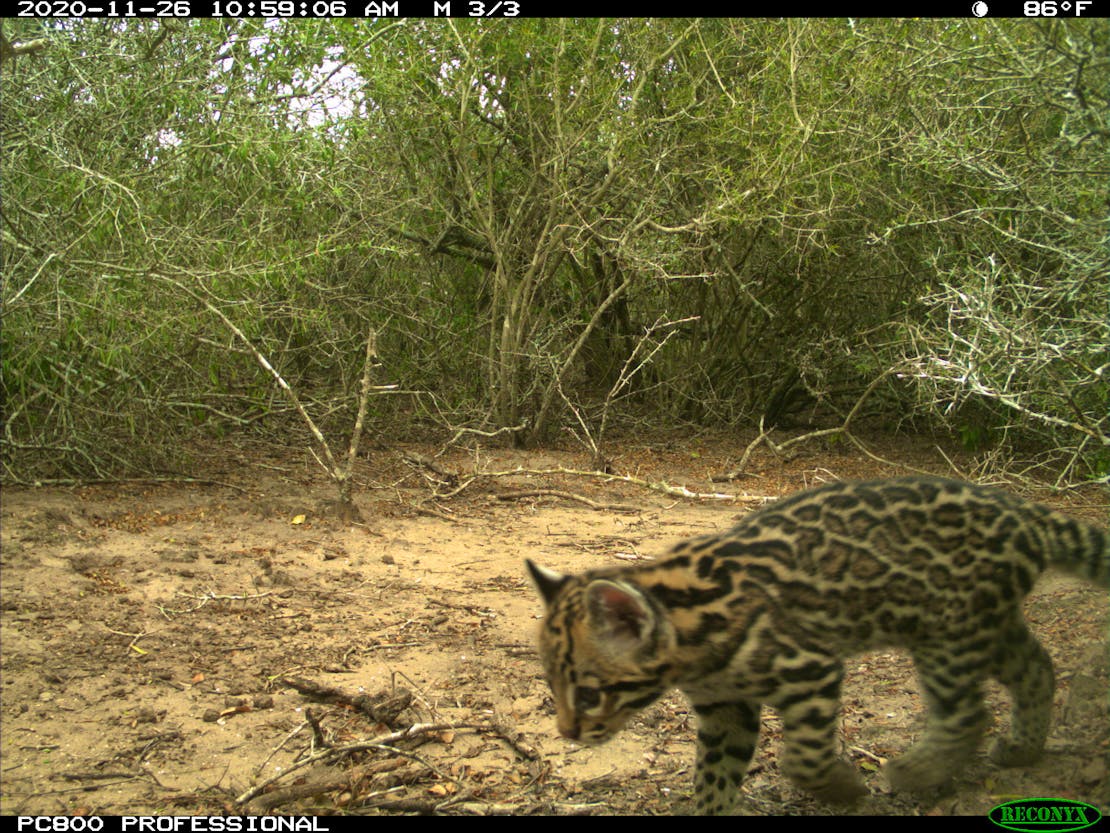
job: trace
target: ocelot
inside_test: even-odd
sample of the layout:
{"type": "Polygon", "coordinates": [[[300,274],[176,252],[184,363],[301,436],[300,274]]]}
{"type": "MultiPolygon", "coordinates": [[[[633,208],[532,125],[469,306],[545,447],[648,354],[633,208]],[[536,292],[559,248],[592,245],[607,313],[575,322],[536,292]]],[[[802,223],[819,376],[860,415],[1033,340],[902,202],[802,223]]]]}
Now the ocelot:
{"type": "Polygon", "coordinates": [[[547,609],[539,634],[540,653],[556,707],[558,730],[564,737],[593,745],[609,739],[634,714],[674,687],[686,693],[698,718],[695,803],[699,813],[719,814],[731,810],[759,737],[761,703],[775,707],[784,727],[783,771],[794,783],[828,802],[851,802],[867,793],[853,766],[837,757],[837,720],[844,659],[877,646],[902,646],[912,654],[929,713],[921,740],[885,769],[894,790],[925,791],[944,785],[976,751],[989,722],[979,686],[990,675],[1009,688],[1013,704],[1009,736],[996,739],[989,756],[1000,765],[1027,765],[1040,755],[1049,730],[1054,683],[1051,659],[1026,626],[1021,603],[1048,562],[1057,564],[1110,587],[1110,535],[1103,530],[995,488],[933,477],[907,477],[867,482],[837,482],[795,494],[747,515],[734,529],[681,542],[658,562],[563,575],[527,561],[527,567],[547,609]]]}

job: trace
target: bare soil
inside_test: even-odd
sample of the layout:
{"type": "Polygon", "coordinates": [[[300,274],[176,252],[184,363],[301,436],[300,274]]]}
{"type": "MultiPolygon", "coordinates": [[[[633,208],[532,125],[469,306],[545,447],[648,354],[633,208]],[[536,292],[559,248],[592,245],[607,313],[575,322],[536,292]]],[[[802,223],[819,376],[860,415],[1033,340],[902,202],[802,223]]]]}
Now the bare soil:
{"type": "MultiPolygon", "coordinates": [[[[764,500],[830,479],[903,474],[852,449],[829,447],[787,460],[756,454],[748,478],[724,485],[708,478],[729,469],[747,441],[727,438],[661,438],[624,442],[613,470],[733,499],[683,498],[635,485],[567,474],[513,474],[478,479],[449,500],[432,500],[428,472],[405,465],[396,448],[371,451],[357,474],[359,521],[335,513],[334,492],[307,452],[226,444],[197,457],[206,482],[122,483],[66,488],[4,488],[0,532],[1,814],[439,813],[444,814],[664,814],[691,810],[694,720],[683,698],[672,693],[601,749],[583,748],[556,736],[551,702],[532,643],[541,606],[522,569],[525,556],[566,572],[653,556],[685,536],[728,527],[764,500]],[[568,497],[542,490],[572,493],[609,506],[596,508],[568,497]]],[[[1048,574],[1027,601],[1028,618],[1057,663],[1056,723],[1043,760],[1029,768],[1002,770],[980,757],[949,793],[924,799],[892,795],[878,768],[920,734],[924,719],[910,663],[899,653],[864,654],[852,664],[842,707],[845,753],[861,770],[873,795],[849,811],[829,809],[792,787],[778,772],[781,724],[766,710],[762,742],[745,785],[741,814],[981,814],[1002,801],[1031,796],[1073,797],[1110,812],[1107,593],[1070,577],[1048,574]]],[[[531,452],[475,449],[444,454],[435,464],[449,474],[588,467],[584,455],[574,450],[531,452]]],[[[1105,526],[1106,494],[1094,488],[1034,497],[1105,526]]],[[[938,450],[899,439],[881,450],[885,458],[937,472],[950,471],[938,450]]],[[[989,701],[1005,724],[1005,694],[995,686],[989,701]]]]}

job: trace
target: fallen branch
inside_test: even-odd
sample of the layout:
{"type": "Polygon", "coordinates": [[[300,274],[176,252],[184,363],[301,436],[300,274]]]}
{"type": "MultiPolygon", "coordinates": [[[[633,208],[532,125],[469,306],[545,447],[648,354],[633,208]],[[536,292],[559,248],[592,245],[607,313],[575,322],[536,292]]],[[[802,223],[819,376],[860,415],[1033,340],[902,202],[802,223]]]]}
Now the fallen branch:
{"type": "Polygon", "coordinates": [[[326,749],[292,763],[281,772],[263,780],[237,797],[234,803],[238,805],[244,805],[267,790],[268,787],[295,772],[317,763],[330,763],[358,752],[378,750],[394,751],[397,742],[445,731],[457,731],[465,728],[476,729],[489,727],[462,726],[445,723],[432,724],[414,724],[406,729],[390,733],[368,741],[362,741],[326,749]]]}
{"type": "Polygon", "coordinates": [[[269,812],[285,804],[308,798],[312,798],[331,792],[336,792],[347,789],[349,785],[346,781],[335,781],[330,780],[301,784],[280,788],[259,797],[255,800],[252,810],[261,813],[269,812]]]}
{"type": "Polygon", "coordinates": [[[606,482],[622,482],[676,497],[742,502],[764,502],[775,498],[773,496],[732,494],[728,493],[707,493],[692,491],[683,486],[675,486],[662,481],[652,481],[630,475],[623,475],[594,470],[579,470],[562,467],[549,469],[529,469],[519,468],[508,470],[476,473],[469,476],[457,487],[450,492],[436,495],[439,499],[454,497],[475,482],[484,478],[516,476],[536,476],[563,475],[596,478],[606,482]]]}
{"type": "Polygon", "coordinates": [[[742,455],[740,460],[733,469],[733,470],[725,474],[711,476],[711,482],[729,482],[744,476],[748,461],[752,453],[757,446],[768,440],[771,429],[765,429],[762,417],[759,424],[760,433],[746,448],[742,455]]]}
{"type": "Polygon", "coordinates": [[[540,496],[552,496],[583,503],[597,510],[604,510],[633,513],[641,511],[639,507],[627,504],[611,503],[601,503],[577,494],[560,490],[543,488],[513,492],[496,495],[497,500],[505,501],[522,499],[540,496]]]}
{"type": "Polygon", "coordinates": [[[401,713],[410,705],[413,699],[413,694],[405,688],[398,688],[393,691],[383,691],[373,695],[353,695],[341,689],[324,685],[301,678],[290,677],[282,680],[285,685],[295,689],[303,695],[317,701],[333,704],[348,706],[369,717],[376,722],[392,727],[401,713]]]}
{"type": "Polygon", "coordinates": [[[444,511],[429,505],[426,501],[413,507],[418,514],[434,517],[456,524],[463,524],[463,521],[451,515],[444,511]]]}
{"type": "MultiPolygon", "coordinates": [[[[239,806],[246,805],[268,791],[271,786],[300,770],[318,763],[331,764],[343,758],[359,752],[376,751],[417,761],[442,778],[462,786],[460,782],[428,761],[412,752],[397,748],[397,744],[412,739],[423,738],[443,732],[457,732],[465,730],[489,734],[504,740],[522,760],[538,761],[542,758],[537,750],[522,741],[520,733],[502,721],[486,724],[419,723],[372,739],[323,749],[294,762],[275,775],[265,779],[238,796],[233,803],[239,806]]],[[[371,764],[364,772],[374,772],[389,768],[385,763],[371,764]]],[[[283,803],[298,797],[286,791],[276,800],[283,803]]],[[[329,791],[327,782],[319,781],[315,786],[316,793],[329,791]]],[[[464,791],[447,802],[458,801],[466,795],[464,791]]]]}
{"type": "Polygon", "coordinates": [[[178,591],[177,595],[196,600],[198,604],[186,609],[174,610],[161,605],[155,605],[166,619],[172,619],[171,614],[180,614],[196,612],[211,601],[245,601],[259,599],[270,595],[275,591],[266,591],[252,594],[234,595],[216,594],[212,592],[206,592],[199,595],[186,593],[178,591]]]}
{"type": "Polygon", "coordinates": [[[458,484],[458,476],[452,472],[448,472],[426,456],[412,452],[401,452],[400,456],[405,463],[422,474],[433,486],[438,487],[442,486],[453,487],[458,484]]]}
{"type": "Polygon", "coordinates": [[[499,614],[481,606],[452,603],[429,598],[426,601],[430,604],[445,608],[465,611],[484,618],[495,618],[499,614]]]}

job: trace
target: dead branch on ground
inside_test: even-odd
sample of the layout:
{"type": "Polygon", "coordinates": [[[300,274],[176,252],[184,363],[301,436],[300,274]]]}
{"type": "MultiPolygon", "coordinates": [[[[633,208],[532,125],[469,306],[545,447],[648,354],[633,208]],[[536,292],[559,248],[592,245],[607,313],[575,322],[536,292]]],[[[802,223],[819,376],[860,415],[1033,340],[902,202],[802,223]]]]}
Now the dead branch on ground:
{"type": "MultiPolygon", "coordinates": [[[[235,798],[234,804],[241,807],[270,791],[270,787],[300,771],[316,764],[332,764],[361,752],[385,752],[389,754],[417,760],[438,773],[438,768],[413,753],[399,748],[398,744],[411,740],[424,740],[442,733],[466,731],[491,734],[505,741],[523,759],[534,761],[539,759],[539,754],[533,749],[520,741],[518,733],[498,723],[464,724],[438,723],[418,723],[406,728],[363,741],[325,748],[292,763],[276,774],[261,781],[235,798]]],[[[330,791],[327,784],[319,781],[317,794],[330,791]]],[[[282,801],[294,800],[287,795],[282,801]]],[[[445,775],[448,780],[456,780],[445,775]]],[[[333,785],[338,782],[328,782],[333,785]]]]}
{"type": "Polygon", "coordinates": [[[582,503],[594,509],[630,513],[635,513],[641,511],[640,507],[628,504],[614,503],[601,503],[577,494],[561,490],[544,488],[539,488],[495,495],[497,500],[505,501],[525,499],[530,497],[551,496],[582,503]]]}
{"type": "Polygon", "coordinates": [[[376,722],[384,724],[393,728],[401,712],[409,706],[414,698],[411,692],[403,688],[398,688],[392,691],[383,691],[373,695],[353,695],[341,689],[320,684],[303,678],[290,677],[282,680],[285,685],[295,689],[303,695],[317,701],[348,706],[367,716],[376,722]]]}
{"type": "Polygon", "coordinates": [[[623,482],[674,497],[697,499],[742,502],[760,502],[774,499],[774,496],[737,494],[716,492],[709,493],[693,491],[683,486],[676,486],[663,481],[654,481],[625,474],[617,474],[593,470],[581,470],[561,466],[547,469],[527,469],[520,467],[514,469],[488,472],[477,472],[468,476],[455,488],[448,492],[434,495],[438,499],[448,499],[456,496],[474,483],[483,479],[514,476],[542,476],[561,475],[579,477],[595,478],[605,482],[623,482]]]}

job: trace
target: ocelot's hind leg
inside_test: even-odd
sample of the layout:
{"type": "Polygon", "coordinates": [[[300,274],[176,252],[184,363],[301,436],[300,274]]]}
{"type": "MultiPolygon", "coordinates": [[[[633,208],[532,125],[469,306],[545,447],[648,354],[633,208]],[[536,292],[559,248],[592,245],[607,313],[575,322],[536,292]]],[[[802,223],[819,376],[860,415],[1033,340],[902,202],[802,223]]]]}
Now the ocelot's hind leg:
{"type": "Polygon", "coordinates": [[[981,681],[987,674],[990,658],[977,651],[953,652],[950,646],[945,650],[934,653],[921,648],[912,653],[928,708],[926,729],[923,737],[904,754],[886,765],[885,774],[893,789],[900,792],[926,792],[943,786],[959,773],[974,754],[990,721],[981,693],[981,681]]]}
{"type": "Polygon", "coordinates": [[[1030,632],[1018,612],[1010,625],[1005,629],[991,666],[991,674],[1009,689],[1013,703],[1009,737],[998,737],[992,745],[989,754],[992,761],[1003,766],[1018,766],[1030,764],[1040,757],[1050,728],[1055,681],[1051,659],[1043,647],[1030,632]]]}

